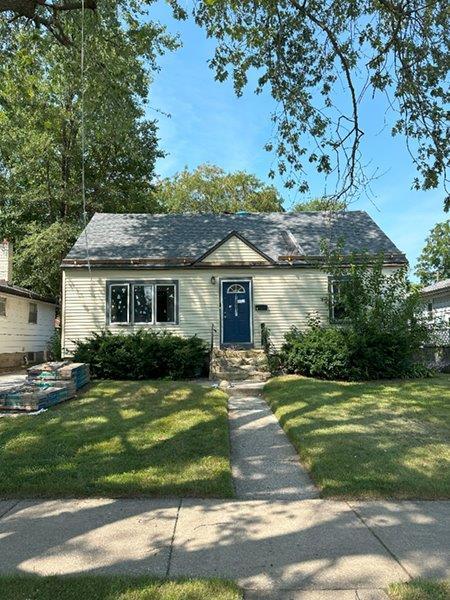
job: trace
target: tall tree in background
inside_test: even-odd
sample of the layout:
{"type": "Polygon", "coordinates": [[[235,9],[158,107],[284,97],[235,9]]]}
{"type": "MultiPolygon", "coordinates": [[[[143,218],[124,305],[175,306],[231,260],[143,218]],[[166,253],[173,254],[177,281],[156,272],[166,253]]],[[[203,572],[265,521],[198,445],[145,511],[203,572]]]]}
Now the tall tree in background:
{"type": "MultiPolygon", "coordinates": [[[[59,262],[83,226],[81,183],[81,142],[80,11],[64,15],[64,32],[73,42],[69,47],[59,44],[51,31],[37,31],[19,22],[0,21],[0,165],[0,236],[10,238],[15,246],[14,281],[42,293],[58,295],[59,289],[59,262]]],[[[160,25],[141,19],[143,2],[103,0],[100,11],[85,13],[85,129],[86,133],[85,168],[87,212],[88,219],[95,211],[134,212],[150,212],[156,208],[151,192],[155,161],[159,155],[155,122],[143,117],[152,72],[156,67],[157,54],[177,45],[160,25]]]]}
{"type": "Polygon", "coordinates": [[[428,285],[444,279],[450,278],[450,221],[449,220],[436,224],[428,236],[424,247],[417,263],[415,274],[419,279],[421,284],[428,285]]]}
{"type": "Polygon", "coordinates": [[[292,211],[295,212],[320,211],[340,211],[346,209],[346,205],[345,201],[333,198],[324,197],[322,198],[314,198],[308,201],[298,203],[293,206],[292,211]]]}
{"type": "Polygon", "coordinates": [[[430,189],[445,181],[445,170],[448,165],[449,145],[447,104],[449,100],[448,80],[450,41],[448,0],[344,0],[329,2],[322,0],[200,0],[194,4],[195,19],[218,44],[211,65],[219,81],[231,76],[237,95],[242,94],[252,71],[257,75],[256,93],[268,88],[279,108],[272,117],[278,133],[266,149],[277,152],[279,173],[284,176],[288,187],[299,186],[300,192],[309,190],[305,168],[310,162],[322,174],[333,174],[337,181],[336,196],[348,195],[363,187],[366,179],[361,150],[363,132],[360,105],[374,94],[387,95],[389,109],[383,116],[380,128],[390,123],[392,134],[403,136],[418,172],[413,184],[415,188],[430,189]]]}
{"type": "Polygon", "coordinates": [[[239,211],[260,212],[282,211],[282,199],[276,189],[272,186],[267,186],[255,176],[242,171],[227,173],[222,169],[213,165],[203,164],[191,172],[186,169],[178,173],[171,178],[165,179],[156,187],[155,195],[160,205],[160,209],[165,212],[187,212],[216,213],[227,212],[234,213],[239,211]]]}

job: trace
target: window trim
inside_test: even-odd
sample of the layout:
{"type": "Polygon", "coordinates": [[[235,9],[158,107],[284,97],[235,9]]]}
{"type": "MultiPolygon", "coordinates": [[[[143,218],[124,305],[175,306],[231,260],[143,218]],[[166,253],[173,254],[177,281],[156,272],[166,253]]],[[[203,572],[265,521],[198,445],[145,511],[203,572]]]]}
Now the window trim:
{"type": "Polygon", "coordinates": [[[111,325],[117,326],[124,325],[130,325],[130,285],[126,282],[113,282],[108,286],[109,294],[109,298],[107,314],[108,322],[111,325]],[[111,296],[113,287],[127,287],[127,321],[120,321],[111,322],[111,309],[112,301],[111,296]]]}
{"type": "Polygon", "coordinates": [[[179,281],[172,279],[142,279],[131,280],[106,280],[106,325],[113,327],[117,326],[120,327],[126,326],[133,327],[162,327],[166,326],[179,325],[179,281]],[[152,286],[152,321],[144,322],[134,322],[134,286],[152,286]],[[128,321],[123,323],[111,322],[111,288],[116,285],[128,286],[128,321]],[[171,284],[174,288],[174,321],[166,322],[161,322],[157,321],[157,315],[156,292],[158,286],[167,286],[171,284]]]}
{"type": "Polygon", "coordinates": [[[155,286],[153,283],[149,283],[134,283],[130,284],[129,301],[131,302],[131,306],[129,322],[130,325],[142,326],[151,325],[155,324],[155,307],[154,303],[155,297],[155,286]],[[152,288],[151,296],[152,306],[152,317],[151,321],[134,321],[135,307],[135,303],[134,288],[137,286],[146,286],[152,288]]]}
{"type": "Polygon", "coordinates": [[[0,317],[6,317],[7,315],[7,297],[5,296],[0,296],[0,301],[3,301],[4,303],[4,313],[0,312],[0,317]]]}
{"type": "Polygon", "coordinates": [[[38,323],[38,303],[36,302],[28,302],[28,324],[32,324],[37,325],[38,323]],[[35,306],[36,308],[36,313],[35,311],[36,319],[37,320],[30,320],[31,314],[31,306],[35,306]]]}

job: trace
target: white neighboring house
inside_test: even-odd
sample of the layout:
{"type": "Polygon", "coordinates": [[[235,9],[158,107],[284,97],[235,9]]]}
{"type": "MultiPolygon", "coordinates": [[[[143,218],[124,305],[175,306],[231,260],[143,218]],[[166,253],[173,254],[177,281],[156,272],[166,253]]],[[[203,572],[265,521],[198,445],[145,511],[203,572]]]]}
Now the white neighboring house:
{"type": "Polygon", "coordinates": [[[425,306],[425,310],[429,320],[438,323],[442,323],[450,324],[450,279],[446,279],[435,283],[423,288],[421,291],[425,306]]]}
{"type": "Polygon", "coordinates": [[[0,245],[0,369],[19,366],[28,363],[37,362],[46,359],[48,344],[54,332],[55,320],[55,301],[18,286],[11,283],[12,275],[12,251],[11,244],[5,239],[0,245]]]}

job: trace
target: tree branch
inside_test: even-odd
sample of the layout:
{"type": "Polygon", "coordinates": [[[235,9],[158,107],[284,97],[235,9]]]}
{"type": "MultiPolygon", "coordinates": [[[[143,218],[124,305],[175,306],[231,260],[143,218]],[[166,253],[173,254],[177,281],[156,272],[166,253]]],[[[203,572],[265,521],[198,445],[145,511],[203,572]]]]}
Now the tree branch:
{"type": "MultiPolygon", "coordinates": [[[[34,23],[36,27],[44,26],[54,37],[57,41],[63,45],[68,46],[72,43],[70,39],[64,32],[63,27],[58,17],[60,13],[70,11],[81,10],[83,6],[82,1],[77,1],[53,3],[45,0],[0,0],[0,13],[5,12],[11,12],[14,16],[9,22],[13,21],[17,18],[23,17],[34,23]]],[[[84,7],[88,10],[95,11],[97,7],[97,0],[85,0],[84,7]]]]}
{"type": "Polygon", "coordinates": [[[353,141],[350,155],[348,179],[338,196],[339,197],[346,193],[353,185],[355,180],[356,158],[360,140],[363,134],[359,127],[359,118],[357,97],[351,74],[351,67],[334,33],[329,26],[306,8],[305,3],[301,4],[296,0],[290,0],[292,6],[302,13],[327,35],[335,53],[339,59],[343,68],[345,77],[350,93],[352,108],[352,117],[353,127],[343,140],[340,140],[336,147],[341,146],[344,140],[353,135],[353,141]]]}

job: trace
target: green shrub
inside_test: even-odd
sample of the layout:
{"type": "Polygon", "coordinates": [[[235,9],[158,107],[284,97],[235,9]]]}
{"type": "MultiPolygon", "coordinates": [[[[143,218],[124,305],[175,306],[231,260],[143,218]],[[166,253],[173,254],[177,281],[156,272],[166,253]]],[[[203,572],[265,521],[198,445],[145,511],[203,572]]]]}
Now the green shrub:
{"type": "Polygon", "coordinates": [[[430,370],[415,361],[418,349],[428,340],[429,332],[424,319],[420,317],[421,308],[418,294],[410,291],[405,269],[399,269],[390,274],[384,271],[382,257],[374,262],[368,262],[358,257],[344,262],[341,257],[334,255],[326,267],[333,280],[339,282],[340,290],[338,299],[340,319],[339,324],[323,325],[315,318],[311,319],[307,330],[303,332],[293,329],[287,334],[280,355],[284,371],[329,379],[354,380],[384,379],[408,377],[420,377],[430,374],[430,370]]]}
{"type": "Polygon", "coordinates": [[[313,327],[304,332],[294,328],[285,335],[285,342],[281,349],[280,358],[283,369],[289,373],[294,373],[331,379],[347,379],[350,361],[349,350],[343,331],[337,328],[329,328],[313,327]]]}
{"type": "Polygon", "coordinates": [[[400,336],[395,333],[370,330],[364,332],[358,331],[351,324],[340,327],[334,326],[309,328],[304,332],[294,329],[287,333],[280,354],[280,361],[285,372],[336,380],[367,380],[430,376],[431,371],[421,364],[415,364],[408,335],[400,336]]]}
{"type": "Polygon", "coordinates": [[[197,337],[183,338],[170,333],[139,330],[131,334],[120,333],[114,334],[109,331],[94,333],[86,340],[78,343],[74,355],[76,361],[85,362],[90,364],[92,375],[96,378],[132,380],[165,378],[178,379],[195,378],[207,374],[208,364],[208,351],[205,343],[197,337]]]}

